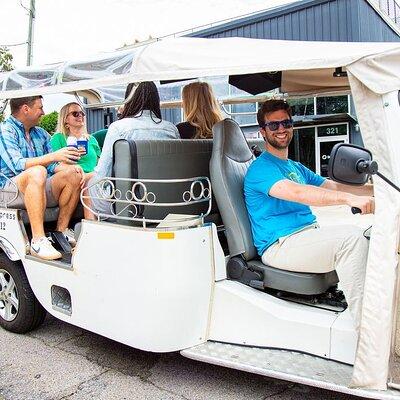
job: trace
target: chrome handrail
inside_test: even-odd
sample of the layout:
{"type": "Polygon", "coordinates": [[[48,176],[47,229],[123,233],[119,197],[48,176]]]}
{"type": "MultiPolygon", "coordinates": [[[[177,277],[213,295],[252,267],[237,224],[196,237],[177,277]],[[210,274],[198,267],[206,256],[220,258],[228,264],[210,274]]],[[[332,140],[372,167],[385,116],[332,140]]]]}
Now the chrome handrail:
{"type": "Polygon", "coordinates": [[[163,223],[161,228],[165,229],[170,222],[173,225],[177,223],[194,222],[203,221],[205,217],[211,213],[212,197],[211,183],[208,177],[199,177],[180,179],[137,179],[106,177],[89,185],[82,190],[80,196],[82,205],[96,216],[98,220],[106,219],[110,218],[118,220],[132,221],[141,223],[144,229],[150,223],[163,223]],[[150,219],[143,216],[139,216],[139,206],[154,207],[184,207],[201,203],[208,203],[207,212],[197,215],[180,216],[179,218],[157,219],[150,219]],[[148,190],[146,183],[171,184],[184,183],[188,182],[188,190],[182,192],[182,202],[161,202],[157,203],[157,194],[148,190]],[[110,204],[110,213],[105,214],[97,211],[93,206],[91,200],[99,200],[110,204]],[[115,187],[117,182],[127,182],[131,183],[131,188],[124,193],[115,187]],[[120,211],[114,211],[113,206],[117,204],[123,207],[120,211]],[[90,188],[96,188],[97,196],[90,194],[90,188]],[[131,216],[120,215],[127,211],[131,216]],[[142,194],[138,198],[137,191],[141,190],[142,194]],[[87,204],[85,200],[89,201],[90,205],[87,204]]]}

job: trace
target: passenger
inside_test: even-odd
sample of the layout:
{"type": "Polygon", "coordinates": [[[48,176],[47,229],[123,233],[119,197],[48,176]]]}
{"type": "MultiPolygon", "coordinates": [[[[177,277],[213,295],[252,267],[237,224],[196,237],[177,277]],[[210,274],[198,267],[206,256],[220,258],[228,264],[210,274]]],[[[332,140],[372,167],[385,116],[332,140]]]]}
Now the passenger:
{"type": "Polygon", "coordinates": [[[212,89],[208,83],[204,82],[195,82],[185,86],[182,91],[182,102],[184,114],[186,121],[178,124],[177,127],[180,135],[182,139],[205,139],[212,138],[212,128],[214,124],[224,119],[212,89]]]}
{"type": "MultiPolygon", "coordinates": [[[[84,183],[82,184],[82,188],[86,186],[92,175],[101,153],[101,150],[95,137],[87,133],[85,114],[83,110],[79,104],[74,101],[63,106],[60,111],[58,118],[57,131],[52,137],[50,141],[53,151],[55,151],[61,148],[67,147],[67,143],[68,137],[74,137],[78,141],[82,138],[87,141],[87,153],[78,148],[81,156],[77,163],[84,170],[84,183]]],[[[84,207],[83,210],[85,219],[95,219],[88,208],[84,207]]],[[[84,201],[87,206],[90,206],[89,202],[86,198],[84,201]]]]}
{"type": "MultiPolygon", "coordinates": [[[[120,139],[139,139],[143,140],[160,139],[179,139],[179,134],[177,128],[171,123],[167,121],[163,121],[161,117],[160,100],[156,85],[152,82],[142,82],[137,87],[131,99],[125,105],[120,119],[112,123],[109,128],[106,136],[101,156],[93,177],[90,182],[90,186],[103,178],[112,176],[113,150],[113,146],[116,141],[120,139]]],[[[93,197],[99,197],[98,187],[93,186],[88,190],[92,199],[92,205],[98,212],[110,215],[111,210],[110,203],[93,197]]],[[[128,86],[125,95],[126,99],[134,86],[131,82],[128,86]]]]}
{"type": "Polygon", "coordinates": [[[74,101],[63,106],[60,111],[58,118],[57,131],[52,137],[50,141],[53,151],[56,151],[67,146],[67,137],[72,136],[78,140],[83,137],[88,141],[87,146],[87,153],[80,151],[81,156],[77,163],[77,164],[81,166],[87,177],[90,176],[96,166],[101,153],[99,145],[95,137],[88,134],[87,131],[84,112],[79,104],[74,101]]]}
{"type": "MultiPolygon", "coordinates": [[[[44,213],[47,205],[54,206],[58,204],[60,209],[56,229],[63,232],[68,241],[73,245],[75,244],[73,232],[68,227],[71,218],[79,199],[79,188],[83,181],[83,169],[77,165],[73,165],[80,157],[78,150],[74,148],[64,148],[52,153],[49,134],[43,129],[36,126],[43,113],[42,96],[25,97],[10,100],[11,116],[1,125],[0,146],[0,167],[2,174],[14,181],[19,190],[19,197],[8,206],[19,208],[25,204],[29,217],[32,233],[30,253],[43,259],[50,260],[60,258],[62,254],[56,250],[45,236],[44,227],[44,213]]],[[[4,176],[0,176],[0,185],[6,190],[12,191],[13,186],[4,176]]]]}
{"type": "Polygon", "coordinates": [[[344,225],[320,227],[311,211],[310,206],[346,205],[360,208],[363,214],[374,213],[374,205],[373,190],[371,184],[360,187],[349,186],[325,179],[311,171],[300,163],[288,159],[288,148],[293,136],[293,126],[291,110],[288,104],[281,100],[271,100],[265,102],[258,111],[257,117],[261,133],[265,141],[265,152],[252,163],[245,178],[244,185],[245,198],[253,233],[254,242],[263,263],[281,269],[291,271],[325,273],[335,268],[357,330],[359,326],[369,241],[363,236],[363,229],[350,225],[344,225]]]}

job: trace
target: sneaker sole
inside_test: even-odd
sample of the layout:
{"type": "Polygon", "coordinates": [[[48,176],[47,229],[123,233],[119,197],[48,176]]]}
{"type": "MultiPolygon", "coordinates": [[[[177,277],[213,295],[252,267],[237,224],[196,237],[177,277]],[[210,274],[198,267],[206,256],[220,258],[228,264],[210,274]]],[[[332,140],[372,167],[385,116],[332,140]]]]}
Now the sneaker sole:
{"type": "Polygon", "coordinates": [[[47,256],[48,257],[41,256],[33,250],[31,248],[30,253],[31,255],[36,257],[40,259],[47,260],[56,260],[62,258],[61,252],[60,255],[55,257],[47,256]]]}

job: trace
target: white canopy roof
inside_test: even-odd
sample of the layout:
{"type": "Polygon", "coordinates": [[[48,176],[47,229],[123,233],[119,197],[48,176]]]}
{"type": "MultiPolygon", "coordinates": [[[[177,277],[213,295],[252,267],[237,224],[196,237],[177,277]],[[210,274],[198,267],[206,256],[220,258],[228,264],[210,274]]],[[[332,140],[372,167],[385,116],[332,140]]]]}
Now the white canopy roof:
{"type": "MultiPolygon", "coordinates": [[[[155,81],[254,73],[259,72],[284,71],[282,78],[282,91],[294,94],[330,92],[349,87],[347,78],[333,78],[332,74],[335,67],[346,67],[367,56],[384,55],[390,50],[394,56],[400,49],[400,43],[361,43],[281,41],[240,38],[205,39],[195,38],[179,38],[160,41],[127,50],[104,53],[81,60],[70,61],[41,67],[28,67],[19,69],[0,75],[0,99],[25,96],[85,90],[148,80],[155,81]]],[[[383,82],[375,82],[373,86],[375,92],[381,93],[388,88],[383,82]]]]}

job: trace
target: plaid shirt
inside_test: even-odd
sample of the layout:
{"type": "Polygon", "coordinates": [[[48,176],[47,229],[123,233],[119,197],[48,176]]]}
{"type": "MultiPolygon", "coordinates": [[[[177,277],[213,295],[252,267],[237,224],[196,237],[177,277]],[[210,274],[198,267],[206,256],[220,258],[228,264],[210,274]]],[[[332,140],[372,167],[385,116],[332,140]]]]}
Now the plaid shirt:
{"type": "MultiPolygon", "coordinates": [[[[11,116],[0,125],[0,172],[9,178],[13,178],[25,170],[26,160],[30,158],[42,156],[53,151],[50,144],[50,135],[43,129],[39,127],[33,127],[30,131],[30,141],[28,142],[25,134],[25,130],[23,124],[13,116],[11,116]]],[[[47,166],[48,175],[54,174],[54,170],[58,163],[53,163],[47,166]]],[[[4,186],[6,179],[0,175],[0,187],[4,186]]]]}

